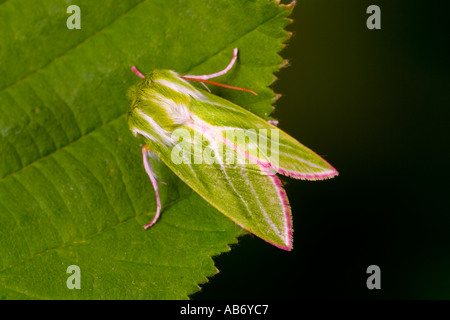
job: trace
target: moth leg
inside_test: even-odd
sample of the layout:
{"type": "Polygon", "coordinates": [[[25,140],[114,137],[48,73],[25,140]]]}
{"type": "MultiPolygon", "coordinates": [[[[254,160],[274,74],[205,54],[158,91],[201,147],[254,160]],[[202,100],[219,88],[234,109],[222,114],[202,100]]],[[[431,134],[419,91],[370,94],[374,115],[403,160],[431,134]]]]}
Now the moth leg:
{"type": "Polygon", "coordinates": [[[230,62],[227,67],[226,67],[222,70],[221,71],[206,75],[185,75],[184,77],[188,78],[192,80],[195,79],[202,80],[206,80],[217,77],[223,75],[225,75],[233,66],[236,61],[238,52],[238,50],[236,47],[233,51],[233,56],[230,62]]]}
{"type": "Polygon", "coordinates": [[[158,181],[154,172],[152,169],[150,162],[148,158],[148,154],[150,151],[147,145],[145,145],[142,149],[144,167],[150,179],[155,192],[157,206],[156,213],[152,221],[148,224],[144,226],[144,229],[147,229],[153,225],[158,219],[160,215],[161,209],[161,204],[158,185],[158,181]]]}
{"type": "Polygon", "coordinates": [[[211,93],[211,91],[207,85],[203,82],[200,82],[207,91],[211,93]]]}

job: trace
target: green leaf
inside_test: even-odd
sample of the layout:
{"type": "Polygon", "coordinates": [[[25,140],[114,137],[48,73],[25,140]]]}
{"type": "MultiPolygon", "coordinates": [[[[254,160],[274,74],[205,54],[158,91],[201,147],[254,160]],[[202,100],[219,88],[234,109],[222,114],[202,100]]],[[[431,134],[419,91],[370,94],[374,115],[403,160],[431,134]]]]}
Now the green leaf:
{"type": "Polygon", "coordinates": [[[293,6],[283,6],[273,1],[191,0],[179,1],[151,0],[105,1],[49,1],[7,0],[0,4],[0,164],[0,296],[6,299],[184,299],[200,289],[198,285],[217,272],[211,257],[227,250],[243,232],[239,227],[196,195],[161,163],[156,163],[161,180],[167,185],[161,185],[162,215],[158,223],[146,232],[141,226],[150,221],[155,209],[155,196],[142,164],[139,141],[133,137],[126,124],[127,89],[138,80],[129,68],[134,64],[145,73],[157,68],[171,69],[181,73],[197,74],[210,73],[220,69],[229,61],[233,48],[239,48],[240,54],[237,67],[218,81],[249,88],[259,93],[258,97],[221,88],[212,88],[213,92],[266,118],[271,114],[276,95],[268,87],[274,80],[273,74],[285,63],[278,54],[289,34],[283,29],[289,22],[288,16],[293,6]],[[66,28],[67,8],[71,3],[81,7],[81,30],[70,30],[66,28]],[[79,265],[81,273],[81,289],[69,290],[66,285],[69,265],[79,265]]]}

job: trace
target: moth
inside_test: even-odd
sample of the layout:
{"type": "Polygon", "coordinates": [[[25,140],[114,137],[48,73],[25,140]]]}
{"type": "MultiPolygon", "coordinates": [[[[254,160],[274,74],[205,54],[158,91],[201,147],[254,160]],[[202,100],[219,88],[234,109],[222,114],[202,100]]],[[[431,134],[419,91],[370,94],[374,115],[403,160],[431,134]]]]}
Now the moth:
{"type": "Polygon", "coordinates": [[[284,250],[292,250],[292,214],[286,193],[277,174],[284,175],[295,179],[320,180],[335,177],[339,173],[327,162],[315,153],[278,128],[275,122],[265,120],[235,104],[211,93],[205,84],[217,85],[227,88],[255,93],[251,90],[215,82],[210,79],[226,74],[233,66],[237,59],[238,50],[234,49],[230,63],[221,71],[206,75],[182,75],[170,70],[156,70],[144,76],[134,65],[131,70],[142,79],[128,91],[129,106],[127,112],[128,125],[133,134],[144,139],[146,144],[142,149],[144,167],[154,188],[156,199],[156,213],[152,221],[143,228],[148,229],[158,220],[162,208],[158,189],[159,181],[149,161],[149,157],[158,157],[183,181],[209,203],[240,226],[266,241],[284,250]],[[196,88],[191,82],[200,82],[207,90],[196,88]]]}

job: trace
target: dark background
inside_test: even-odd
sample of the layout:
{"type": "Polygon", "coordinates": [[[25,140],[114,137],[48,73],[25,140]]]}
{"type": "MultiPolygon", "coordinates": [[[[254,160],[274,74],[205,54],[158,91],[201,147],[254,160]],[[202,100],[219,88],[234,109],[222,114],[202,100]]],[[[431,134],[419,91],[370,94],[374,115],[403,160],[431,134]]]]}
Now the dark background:
{"type": "Polygon", "coordinates": [[[292,64],[277,74],[279,79],[272,87],[284,96],[277,103],[275,115],[280,121],[280,127],[321,155],[339,171],[340,175],[332,180],[317,182],[287,180],[286,188],[294,217],[294,248],[291,253],[280,250],[253,236],[243,236],[230,252],[214,258],[220,273],[202,286],[202,291],[193,295],[192,299],[290,299],[301,298],[450,299],[450,230],[448,170],[449,159],[448,120],[447,110],[450,105],[449,59],[448,6],[445,1],[424,1],[300,0],[297,4],[292,17],[295,21],[287,28],[295,34],[282,54],[292,64]],[[374,264],[381,268],[381,290],[370,290],[366,288],[367,267],[374,264]],[[381,30],[367,30],[367,7],[373,3],[381,8],[381,30]]]}

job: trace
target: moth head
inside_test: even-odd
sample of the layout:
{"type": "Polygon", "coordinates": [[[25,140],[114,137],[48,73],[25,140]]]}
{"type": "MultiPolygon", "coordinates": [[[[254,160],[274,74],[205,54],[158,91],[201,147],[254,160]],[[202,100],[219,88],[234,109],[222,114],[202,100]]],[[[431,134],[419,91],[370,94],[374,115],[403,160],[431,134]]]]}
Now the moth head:
{"type": "Polygon", "coordinates": [[[127,93],[128,103],[128,113],[132,113],[131,112],[139,103],[142,98],[142,95],[145,90],[150,87],[152,82],[151,75],[151,74],[146,76],[136,84],[129,89],[127,93]]]}
{"type": "Polygon", "coordinates": [[[137,88],[136,86],[132,86],[128,91],[127,93],[128,101],[128,113],[130,113],[135,106],[137,98],[137,88]]]}

